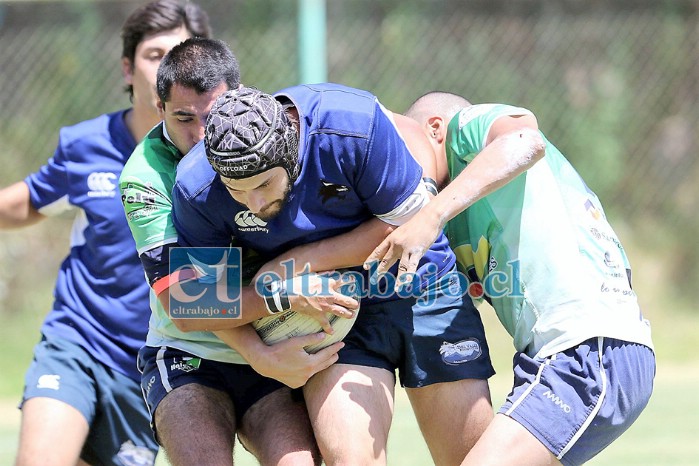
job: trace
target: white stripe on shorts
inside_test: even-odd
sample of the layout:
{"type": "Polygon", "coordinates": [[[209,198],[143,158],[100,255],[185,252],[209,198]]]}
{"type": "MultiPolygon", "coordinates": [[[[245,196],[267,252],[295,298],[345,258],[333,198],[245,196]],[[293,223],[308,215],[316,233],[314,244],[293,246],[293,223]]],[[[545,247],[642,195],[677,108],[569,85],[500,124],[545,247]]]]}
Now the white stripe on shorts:
{"type": "Polygon", "coordinates": [[[603,343],[603,337],[597,337],[598,349],[598,355],[599,359],[600,375],[602,386],[601,392],[596,405],[586,420],[567,445],[561,451],[557,458],[559,460],[571,449],[580,437],[590,425],[600,409],[606,395],[607,385],[607,377],[605,369],[603,365],[603,354],[604,350],[603,343]]]}
{"type": "Polygon", "coordinates": [[[156,358],[156,363],[161,377],[161,381],[167,393],[172,392],[172,388],[169,382],[167,370],[164,359],[164,354],[167,348],[168,347],[162,346],[158,351],[156,358]]]}
{"type": "Polygon", "coordinates": [[[537,372],[534,382],[525,391],[511,406],[504,414],[509,416],[521,403],[528,395],[540,381],[541,375],[545,366],[550,364],[551,360],[555,359],[555,353],[554,355],[546,359],[545,363],[541,364],[537,372]]]}

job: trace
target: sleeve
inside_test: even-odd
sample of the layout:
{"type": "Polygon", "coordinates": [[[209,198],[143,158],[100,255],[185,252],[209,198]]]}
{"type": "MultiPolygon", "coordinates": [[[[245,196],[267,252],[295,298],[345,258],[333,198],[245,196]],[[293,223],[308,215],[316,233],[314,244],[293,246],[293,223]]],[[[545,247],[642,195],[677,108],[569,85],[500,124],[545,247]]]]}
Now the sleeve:
{"type": "Polygon", "coordinates": [[[497,119],[503,116],[513,116],[531,114],[529,110],[522,108],[507,105],[497,104],[479,104],[465,108],[454,117],[449,125],[449,132],[453,134],[458,134],[458,143],[460,149],[456,155],[461,158],[466,162],[471,162],[476,155],[485,148],[488,135],[493,124],[497,119]]]}
{"type": "Polygon", "coordinates": [[[74,208],[70,201],[70,186],[68,172],[69,158],[61,143],[62,137],[59,135],[59,143],[53,157],[50,158],[47,163],[36,172],[26,177],[24,181],[28,185],[30,193],[30,200],[34,208],[44,215],[49,216],[59,215],[74,208]]]}
{"type": "Polygon", "coordinates": [[[176,243],[178,236],[172,220],[172,205],[170,193],[160,189],[155,183],[144,182],[141,178],[124,172],[120,180],[120,187],[124,209],[129,227],[136,243],[139,254],[152,249],[161,247],[168,244],[176,243]]]}
{"type": "Polygon", "coordinates": [[[412,156],[388,114],[387,110],[377,100],[374,118],[365,156],[358,159],[359,168],[355,188],[360,197],[374,215],[380,216],[395,212],[405,201],[410,202],[411,195],[417,190],[421,182],[422,168],[412,156]]]}
{"type": "Polygon", "coordinates": [[[197,197],[189,198],[183,191],[177,182],[172,192],[173,200],[173,222],[178,234],[178,245],[182,247],[219,247],[231,245],[231,235],[224,231],[212,221],[211,215],[216,213],[207,213],[203,208],[214,203],[206,203],[208,190],[201,193],[197,197]]]}

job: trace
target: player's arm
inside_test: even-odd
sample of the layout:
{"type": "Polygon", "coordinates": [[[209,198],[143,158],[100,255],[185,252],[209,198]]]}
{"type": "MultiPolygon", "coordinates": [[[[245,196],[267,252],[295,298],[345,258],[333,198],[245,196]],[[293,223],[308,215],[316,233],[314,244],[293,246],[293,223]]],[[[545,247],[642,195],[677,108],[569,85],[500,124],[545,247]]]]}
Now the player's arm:
{"type": "MultiPolygon", "coordinates": [[[[530,114],[515,117],[505,116],[496,119],[487,135],[485,147],[462,172],[427,205],[407,223],[390,234],[368,257],[365,263],[365,269],[378,260],[377,274],[385,273],[399,258],[401,275],[396,282],[397,288],[408,282],[413,278],[419,261],[435,240],[448,221],[480,199],[503,186],[524,172],[544,156],[545,150],[545,143],[538,129],[536,118],[530,114]]],[[[443,122],[432,128],[440,139],[446,137],[447,123],[443,122]]]]}
{"type": "Polygon", "coordinates": [[[310,377],[336,362],[338,358],[337,353],[345,344],[341,342],[335,343],[313,354],[306,353],[304,347],[320,342],[324,337],[323,332],[289,338],[269,346],[263,342],[250,324],[239,327],[213,333],[220,339],[229,346],[237,351],[251,366],[255,371],[262,375],[279,381],[293,388],[301,387],[310,377]]]}
{"type": "Polygon", "coordinates": [[[292,271],[291,276],[309,272],[320,272],[347,268],[361,265],[369,253],[395,228],[376,217],[361,224],[348,232],[312,243],[300,245],[289,250],[262,266],[257,276],[267,272],[273,272],[284,278],[290,278],[288,272],[292,271]]]}
{"type": "Polygon", "coordinates": [[[18,228],[34,224],[45,218],[31,203],[29,187],[24,181],[20,181],[4,188],[0,190],[0,228],[7,229],[18,228]]]}

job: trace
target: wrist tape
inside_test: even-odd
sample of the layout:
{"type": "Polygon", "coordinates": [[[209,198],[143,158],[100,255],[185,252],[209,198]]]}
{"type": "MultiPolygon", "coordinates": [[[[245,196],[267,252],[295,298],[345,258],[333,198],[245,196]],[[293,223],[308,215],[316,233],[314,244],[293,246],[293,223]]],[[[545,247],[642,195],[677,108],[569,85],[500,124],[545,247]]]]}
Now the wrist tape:
{"type": "Polygon", "coordinates": [[[269,314],[275,314],[289,310],[291,307],[285,282],[281,281],[274,281],[265,285],[264,284],[265,292],[263,298],[269,314]]]}

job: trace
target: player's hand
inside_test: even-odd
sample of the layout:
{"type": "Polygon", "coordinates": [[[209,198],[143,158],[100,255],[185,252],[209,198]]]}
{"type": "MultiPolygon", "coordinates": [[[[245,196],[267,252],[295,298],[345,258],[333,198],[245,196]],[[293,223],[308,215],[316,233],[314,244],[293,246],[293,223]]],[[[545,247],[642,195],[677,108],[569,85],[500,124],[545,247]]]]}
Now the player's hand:
{"type": "Polygon", "coordinates": [[[323,329],[328,335],[333,333],[327,314],[330,313],[343,318],[352,318],[359,306],[359,302],[355,299],[342,293],[340,289],[344,286],[350,286],[347,281],[342,281],[340,277],[334,278],[329,275],[323,275],[312,273],[298,276],[291,280],[291,287],[287,286],[290,304],[292,309],[297,312],[308,316],[318,321],[323,329]]]}
{"type": "Polygon", "coordinates": [[[376,267],[370,278],[373,283],[378,282],[399,259],[398,274],[395,281],[396,292],[412,283],[420,260],[437,238],[441,230],[440,224],[430,221],[430,216],[422,214],[422,210],[406,223],[395,230],[384,239],[367,258],[363,265],[366,270],[376,267]]]}
{"type": "Polygon", "coordinates": [[[279,381],[292,388],[297,388],[303,386],[309,378],[333,364],[338,360],[338,351],[344,346],[344,342],[337,342],[313,354],[306,353],[305,347],[322,341],[325,337],[324,333],[320,332],[303,336],[292,337],[269,346],[265,353],[256,355],[255,361],[248,361],[255,371],[262,375],[279,381]]]}

